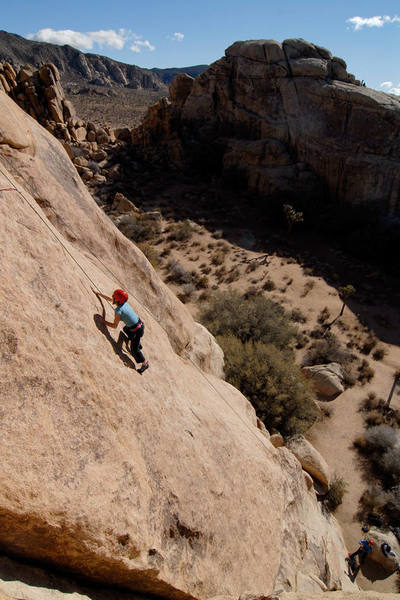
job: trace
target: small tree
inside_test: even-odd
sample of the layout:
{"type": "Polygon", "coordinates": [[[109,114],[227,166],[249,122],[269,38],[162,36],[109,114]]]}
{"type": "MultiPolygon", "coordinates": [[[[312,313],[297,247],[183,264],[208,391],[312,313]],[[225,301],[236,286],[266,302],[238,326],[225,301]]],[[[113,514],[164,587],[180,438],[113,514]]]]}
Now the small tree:
{"type": "Polygon", "coordinates": [[[289,233],[291,232],[293,225],[293,224],[303,222],[304,220],[303,213],[295,210],[293,206],[289,204],[284,204],[283,207],[287,223],[289,233]]]}
{"type": "Polygon", "coordinates": [[[339,296],[341,299],[343,303],[339,316],[342,316],[349,297],[355,294],[356,290],[352,285],[348,284],[349,285],[339,287],[339,296]]]}
{"type": "Polygon", "coordinates": [[[399,370],[395,372],[393,383],[387,400],[385,405],[388,409],[389,408],[392,397],[397,384],[400,382],[400,370],[399,370]]]}

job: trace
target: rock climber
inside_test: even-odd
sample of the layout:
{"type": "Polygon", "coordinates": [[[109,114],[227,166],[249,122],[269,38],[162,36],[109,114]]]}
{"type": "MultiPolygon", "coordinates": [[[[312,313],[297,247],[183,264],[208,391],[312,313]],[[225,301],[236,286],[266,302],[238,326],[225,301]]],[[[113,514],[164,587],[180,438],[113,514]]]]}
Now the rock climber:
{"type": "Polygon", "coordinates": [[[114,322],[110,322],[101,317],[101,321],[104,325],[116,329],[121,319],[125,324],[123,330],[131,342],[130,351],[137,363],[142,363],[140,368],[136,371],[141,374],[150,367],[142,352],[141,339],[144,333],[144,324],[128,303],[128,294],[125,290],[116,289],[113,293],[111,298],[91,288],[96,295],[116,305],[115,312],[114,322]]]}
{"type": "Polygon", "coordinates": [[[360,542],[359,548],[354,552],[348,555],[346,559],[349,563],[352,570],[355,570],[356,566],[355,559],[357,555],[359,558],[359,566],[360,568],[366,558],[372,550],[372,546],[374,545],[374,541],[371,539],[367,540],[363,539],[360,542]]]}

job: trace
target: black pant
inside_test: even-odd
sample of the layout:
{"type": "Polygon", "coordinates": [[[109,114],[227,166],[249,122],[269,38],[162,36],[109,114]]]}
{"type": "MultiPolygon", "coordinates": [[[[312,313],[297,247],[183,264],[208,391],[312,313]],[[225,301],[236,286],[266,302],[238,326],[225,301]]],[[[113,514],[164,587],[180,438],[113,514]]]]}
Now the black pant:
{"type": "Polygon", "coordinates": [[[355,560],[355,556],[359,556],[359,563],[362,564],[366,558],[367,557],[367,553],[363,548],[359,548],[359,549],[352,553],[349,557],[351,560],[355,560]]]}
{"type": "Polygon", "coordinates": [[[146,362],[146,360],[141,350],[142,346],[140,340],[144,333],[144,323],[142,322],[140,328],[132,332],[126,325],[123,330],[131,341],[130,351],[134,358],[137,363],[141,363],[146,362]]]}

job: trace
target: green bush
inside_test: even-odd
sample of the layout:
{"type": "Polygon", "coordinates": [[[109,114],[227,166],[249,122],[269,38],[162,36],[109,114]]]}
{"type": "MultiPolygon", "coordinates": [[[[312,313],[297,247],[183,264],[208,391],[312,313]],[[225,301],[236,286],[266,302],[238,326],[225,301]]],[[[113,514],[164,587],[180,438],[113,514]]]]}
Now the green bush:
{"type": "Polygon", "coordinates": [[[344,494],[347,492],[348,485],[344,479],[336,474],[335,474],[331,482],[327,493],[324,499],[325,504],[330,511],[334,512],[338,506],[342,503],[344,494]]]}
{"type": "Polygon", "coordinates": [[[151,264],[152,264],[153,268],[155,268],[159,266],[160,260],[159,254],[156,252],[153,246],[146,242],[142,242],[137,244],[138,247],[143,253],[151,264]]]}
{"type": "Polygon", "coordinates": [[[251,295],[246,298],[234,289],[226,292],[216,292],[212,297],[208,305],[200,314],[201,322],[215,335],[227,335],[232,334],[242,342],[251,341],[259,341],[265,344],[273,344],[279,348],[284,349],[295,338],[297,331],[289,316],[280,305],[262,295],[251,295]]]}
{"type": "Polygon", "coordinates": [[[186,220],[171,226],[169,230],[168,240],[173,240],[183,242],[190,240],[193,234],[193,226],[189,220],[186,220]]]}
{"type": "Polygon", "coordinates": [[[226,379],[246,396],[255,408],[258,416],[265,424],[268,429],[278,430],[285,436],[306,432],[318,417],[319,412],[315,402],[315,395],[310,383],[303,376],[299,368],[294,361],[294,355],[288,345],[295,340],[296,330],[291,323],[290,318],[279,305],[259,294],[250,294],[245,297],[234,291],[214,293],[200,314],[200,320],[216,337],[225,354],[225,369],[226,379]]]}
{"type": "Polygon", "coordinates": [[[284,352],[272,344],[267,344],[257,341],[242,342],[232,334],[217,336],[217,340],[225,354],[225,373],[227,381],[239,389],[249,400],[256,410],[258,416],[270,430],[278,430],[285,436],[306,432],[318,417],[319,412],[315,404],[315,396],[309,382],[305,380],[299,368],[295,365],[292,353],[288,351],[284,352]]]}
{"type": "Polygon", "coordinates": [[[308,351],[304,360],[304,365],[306,366],[322,364],[326,364],[332,362],[336,362],[340,364],[348,364],[352,359],[352,355],[342,347],[337,337],[332,334],[329,334],[324,338],[313,343],[308,351]]]}
{"type": "Polygon", "coordinates": [[[372,356],[375,361],[379,361],[383,359],[387,353],[386,349],[382,346],[380,346],[376,348],[372,356]]]}

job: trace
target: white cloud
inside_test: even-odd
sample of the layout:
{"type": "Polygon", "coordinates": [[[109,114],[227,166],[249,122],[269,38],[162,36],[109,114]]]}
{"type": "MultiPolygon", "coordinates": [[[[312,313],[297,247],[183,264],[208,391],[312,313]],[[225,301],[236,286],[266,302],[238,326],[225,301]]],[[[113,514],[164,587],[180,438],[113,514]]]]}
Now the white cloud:
{"type": "Polygon", "coordinates": [[[179,32],[176,32],[172,34],[174,35],[168,35],[167,38],[173,41],[177,41],[179,42],[183,41],[184,37],[184,34],[179,32]]]}
{"type": "Polygon", "coordinates": [[[100,48],[106,46],[114,48],[118,50],[122,50],[127,42],[133,40],[133,44],[130,49],[136,52],[140,52],[144,47],[151,51],[155,50],[155,46],[152,45],[149,40],[142,40],[140,36],[128,30],[122,29],[116,30],[101,30],[89,32],[81,32],[67,29],[65,30],[54,30],[50,28],[44,28],[35,33],[28,34],[28,39],[62,45],[66,44],[82,50],[91,50],[96,46],[100,48]]]}
{"type": "Polygon", "coordinates": [[[396,88],[391,81],[385,81],[387,82],[382,82],[380,85],[381,88],[384,88],[384,91],[387,93],[398,95],[400,96],[400,82],[397,86],[396,88]]]}
{"type": "Polygon", "coordinates": [[[364,27],[370,27],[368,28],[376,27],[380,28],[386,24],[391,23],[400,22],[400,17],[396,16],[390,17],[392,16],[385,15],[383,16],[376,16],[364,18],[359,16],[355,16],[346,20],[346,22],[352,24],[355,31],[362,29],[364,27]]]}
{"type": "Polygon", "coordinates": [[[149,51],[153,51],[156,49],[154,45],[151,44],[149,40],[146,40],[136,39],[132,45],[130,46],[130,50],[134,51],[132,52],[140,53],[143,48],[147,48],[149,51]]]}

